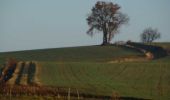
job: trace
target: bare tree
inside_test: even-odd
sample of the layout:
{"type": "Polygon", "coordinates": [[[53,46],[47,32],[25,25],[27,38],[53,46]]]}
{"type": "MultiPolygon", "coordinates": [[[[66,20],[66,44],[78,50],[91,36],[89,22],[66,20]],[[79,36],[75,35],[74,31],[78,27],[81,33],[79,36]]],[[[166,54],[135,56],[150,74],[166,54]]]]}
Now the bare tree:
{"type": "Polygon", "coordinates": [[[146,28],[141,35],[141,41],[144,43],[151,43],[155,40],[160,38],[161,35],[160,32],[159,33],[157,29],[153,29],[150,27],[148,28],[146,28]]]}
{"type": "Polygon", "coordinates": [[[112,39],[117,32],[118,34],[119,30],[117,29],[119,29],[121,25],[128,23],[129,19],[127,16],[127,15],[124,14],[119,11],[120,7],[118,4],[115,4],[111,2],[98,1],[92,9],[91,11],[92,11],[88,16],[88,18],[86,19],[89,26],[90,27],[88,31],[87,30],[87,34],[91,35],[92,37],[93,35],[96,31],[96,30],[100,32],[103,32],[103,42],[102,44],[104,45],[109,44],[112,39]]]}

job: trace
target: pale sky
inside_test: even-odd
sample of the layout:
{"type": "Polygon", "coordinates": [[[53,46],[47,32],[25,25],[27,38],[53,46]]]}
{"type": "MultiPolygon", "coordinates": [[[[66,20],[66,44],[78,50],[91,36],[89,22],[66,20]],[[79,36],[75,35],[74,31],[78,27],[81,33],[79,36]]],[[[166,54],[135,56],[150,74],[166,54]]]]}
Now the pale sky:
{"type": "MultiPolygon", "coordinates": [[[[25,50],[36,49],[51,48],[70,47],[75,46],[94,45],[102,43],[102,33],[97,34],[93,37],[87,36],[86,31],[88,30],[88,26],[86,22],[86,18],[88,13],[90,13],[92,6],[94,6],[97,0],[0,0],[0,52],[12,51],[25,50]]],[[[161,38],[157,41],[166,41],[170,42],[170,0],[102,0],[105,1],[110,1],[114,3],[118,3],[121,7],[120,11],[127,14],[130,19],[129,24],[122,27],[119,34],[115,35],[112,42],[121,40],[125,41],[130,40],[135,41],[139,41],[140,39],[139,37],[141,32],[146,28],[149,27],[157,28],[162,34],[161,38]]]]}

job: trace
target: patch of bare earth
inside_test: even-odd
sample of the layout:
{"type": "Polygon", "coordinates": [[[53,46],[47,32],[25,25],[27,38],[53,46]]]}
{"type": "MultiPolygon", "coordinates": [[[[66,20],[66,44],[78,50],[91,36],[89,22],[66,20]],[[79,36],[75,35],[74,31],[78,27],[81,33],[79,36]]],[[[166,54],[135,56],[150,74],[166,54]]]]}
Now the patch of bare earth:
{"type": "Polygon", "coordinates": [[[114,60],[107,62],[110,63],[115,63],[128,62],[140,62],[147,61],[149,60],[144,57],[124,57],[122,58],[112,59],[114,60]]]}

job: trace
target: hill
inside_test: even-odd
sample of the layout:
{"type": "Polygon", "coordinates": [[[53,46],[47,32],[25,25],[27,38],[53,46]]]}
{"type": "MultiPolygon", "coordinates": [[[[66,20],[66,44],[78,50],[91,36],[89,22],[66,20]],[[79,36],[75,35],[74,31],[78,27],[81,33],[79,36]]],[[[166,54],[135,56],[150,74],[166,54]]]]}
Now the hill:
{"type": "Polygon", "coordinates": [[[112,60],[116,58],[125,57],[142,56],[144,55],[140,52],[130,48],[126,48],[117,46],[83,46],[81,47],[60,48],[50,49],[34,50],[22,51],[12,52],[0,53],[1,64],[3,61],[4,63],[6,59],[12,57],[18,59],[16,60],[27,61],[53,61],[62,62],[60,61],[69,62],[82,62],[86,61],[90,62],[95,61],[108,61],[112,60]]]}
{"type": "MultiPolygon", "coordinates": [[[[91,100],[99,100],[94,98],[98,95],[102,96],[111,97],[114,93],[124,100],[144,100],[148,99],[161,100],[169,100],[170,90],[169,81],[170,83],[170,65],[169,60],[170,62],[170,58],[169,56],[150,61],[151,60],[145,61],[119,62],[111,62],[112,60],[126,58],[132,58],[136,59],[137,58],[144,57],[144,54],[134,49],[129,48],[121,46],[87,46],[83,47],[59,48],[54,49],[34,50],[22,51],[14,52],[0,53],[0,59],[4,59],[2,61],[9,57],[15,57],[19,61],[26,61],[24,69],[25,71],[20,71],[20,76],[21,82],[26,83],[25,79],[30,78],[24,76],[30,76],[31,80],[35,77],[33,73],[39,73],[35,74],[39,81],[41,86],[45,86],[50,87],[51,90],[56,88],[61,91],[63,89],[65,94],[68,95],[68,91],[70,90],[72,96],[77,96],[77,90],[80,94],[79,97],[91,97],[91,100]],[[26,66],[30,66],[27,61],[36,61],[35,65],[30,68],[26,66]],[[33,67],[33,72],[25,70],[32,70],[33,67]]],[[[46,99],[51,100],[56,100],[53,98],[59,98],[57,97],[52,97],[55,94],[48,94],[47,96],[37,96],[37,99],[46,100],[46,99]],[[48,98],[50,95],[52,98],[48,98]]],[[[33,99],[36,97],[26,97],[21,98],[20,100],[28,98],[33,99]]],[[[21,97],[15,97],[14,95],[13,99],[17,100],[21,97]]],[[[4,100],[9,97],[3,96],[4,100]]],[[[17,68],[23,68],[19,66],[21,65],[17,65],[17,68]]],[[[54,91],[49,92],[54,93],[54,91]]]]}

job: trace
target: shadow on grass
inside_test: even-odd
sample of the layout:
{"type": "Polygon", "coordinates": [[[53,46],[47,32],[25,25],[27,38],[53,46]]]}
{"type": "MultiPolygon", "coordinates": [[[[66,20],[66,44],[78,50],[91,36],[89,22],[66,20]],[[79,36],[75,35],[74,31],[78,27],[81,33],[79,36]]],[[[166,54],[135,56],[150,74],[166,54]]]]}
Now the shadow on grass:
{"type": "Polygon", "coordinates": [[[145,50],[148,52],[150,52],[154,55],[154,59],[158,59],[164,57],[166,57],[168,54],[168,50],[167,52],[164,48],[157,46],[145,44],[132,42],[128,42],[127,44],[135,47],[138,48],[145,50]]]}
{"type": "MultiPolygon", "coordinates": [[[[85,99],[92,100],[153,100],[151,99],[142,98],[132,97],[119,97],[115,96],[115,97],[108,96],[94,95],[82,94],[81,97],[82,95],[85,99]]],[[[75,95],[74,95],[75,97],[77,96],[75,95]]],[[[72,96],[73,96],[73,95],[72,94],[72,96]]]]}
{"type": "Polygon", "coordinates": [[[153,100],[151,99],[146,99],[142,98],[130,97],[120,97],[120,100],[153,100]]]}

